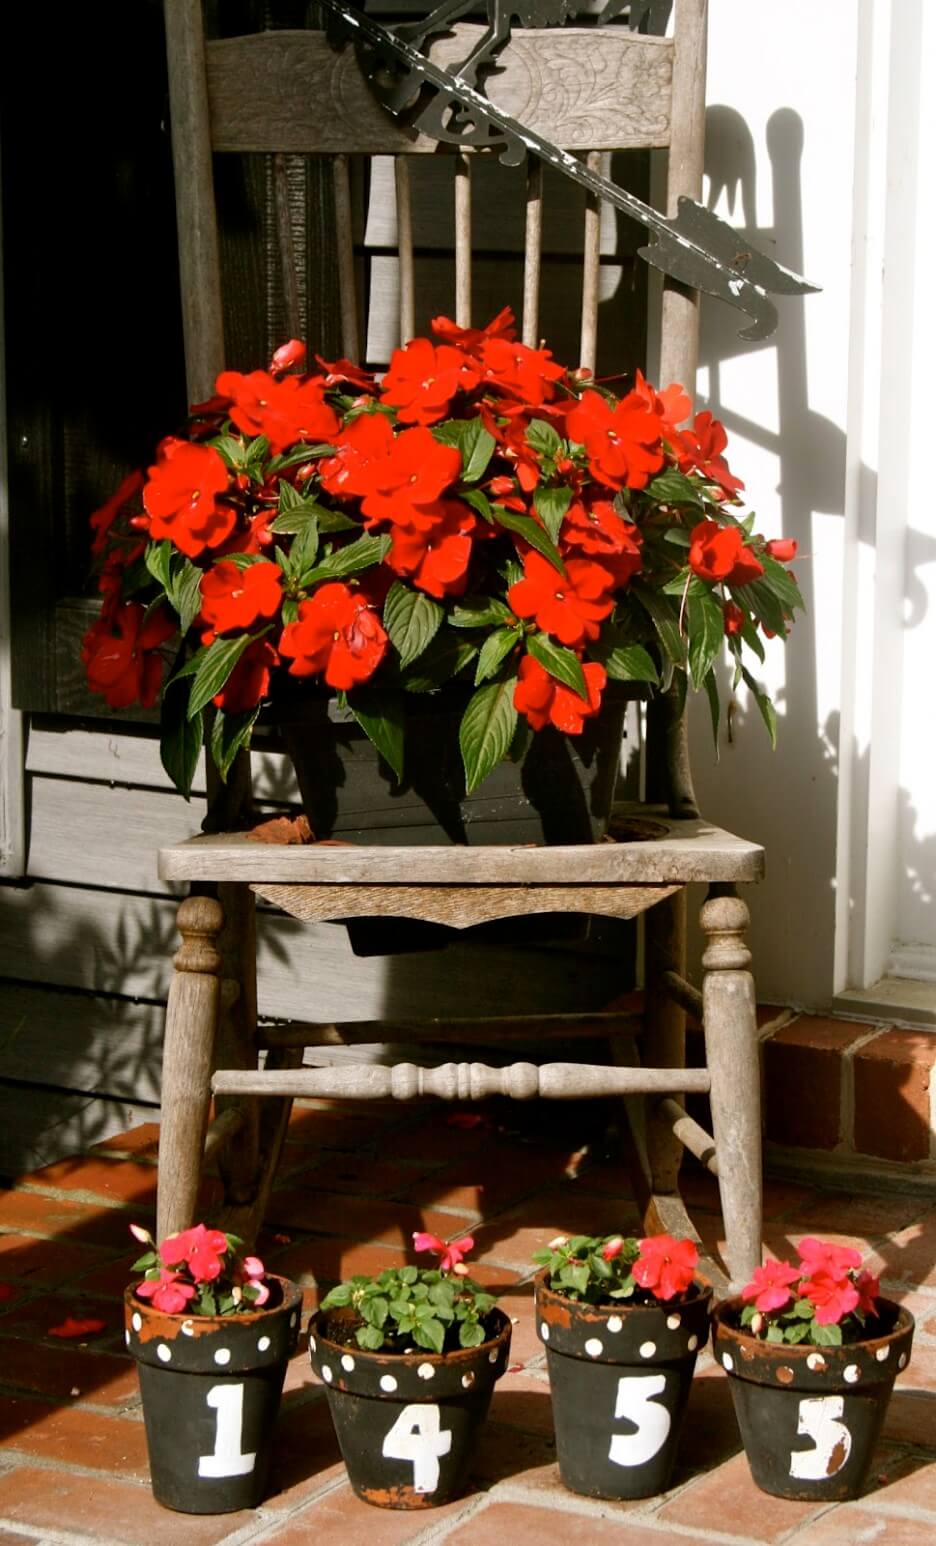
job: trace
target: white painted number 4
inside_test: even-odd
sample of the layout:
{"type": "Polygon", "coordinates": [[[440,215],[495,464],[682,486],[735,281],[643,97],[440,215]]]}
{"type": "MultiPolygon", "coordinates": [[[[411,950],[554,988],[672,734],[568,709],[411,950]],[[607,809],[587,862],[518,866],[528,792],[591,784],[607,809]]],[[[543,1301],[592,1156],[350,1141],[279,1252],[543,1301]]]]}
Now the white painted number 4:
{"type": "Polygon", "coordinates": [[[440,1471],[439,1458],[449,1453],[452,1443],[451,1430],[440,1430],[440,1408],[434,1404],[413,1404],[405,1407],[385,1437],[382,1448],[383,1457],[412,1462],[413,1468],[413,1488],[416,1493],[431,1493],[438,1487],[440,1471]]]}
{"type": "Polygon", "coordinates": [[[198,1476],[208,1478],[223,1478],[248,1475],[255,1469],[256,1453],[242,1453],[242,1434],[244,1389],[243,1383],[225,1384],[212,1385],[205,1398],[208,1405],[217,1411],[214,1452],[198,1457],[198,1476]]]}
{"type": "Polygon", "coordinates": [[[822,1480],[837,1474],[847,1462],[852,1446],[852,1436],[847,1426],[839,1420],[843,1413],[843,1399],[839,1396],[804,1398],[799,1402],[798,1433],[813,1438],[814,1448],[790,1453],[790,1473],[793,1478],[804,1480],[822,1480]]]}
{"type": "Polygon", "coordinates": [[[614,1419],[627,1418],[638,1430],[632,1434],[612,1436],[608,1456],[615,1464],[626,1467],[641,1465],[652,1459],[662,1447],[670,1431],[671,1417],[668,1409],[651,1399],[665,1391],[666,1381],[664,1374],[621,1377],[618,1381],[614,1419]]]}

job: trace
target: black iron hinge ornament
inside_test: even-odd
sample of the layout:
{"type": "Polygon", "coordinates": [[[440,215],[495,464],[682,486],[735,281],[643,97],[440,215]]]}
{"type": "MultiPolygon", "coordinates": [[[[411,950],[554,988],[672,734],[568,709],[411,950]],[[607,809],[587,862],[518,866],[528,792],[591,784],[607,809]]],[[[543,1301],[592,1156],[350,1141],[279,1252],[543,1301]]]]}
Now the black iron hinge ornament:
{"type": "MultiPolygon", "coordinates": [[[[363,70],[380,100],[395,115],[405,114],[411,127],[436,139],[475,149],[497,150],[504,165],[519,165],[531,153],[648,229],[649,243],[638,251],[645,260],[685,286],[717,296],[752,318],[752,325],[741,332],[743,339],[761,340],[773,332],[779,318],[769,294],[797,295],[812,292],[817,288],[756,249],[724,221],[691,198],[679,198],[677,215],[670,219],[496,108],[473,82],[509,38],[509,18],[519,12],[518,0],[489,0],[491,23],[488,34],[455,74],[439,67],[415,47],[433,32],[443,30],[467,10],[466,0],[446,0],[423,21],[406,26],[412,40],[383,26],[342,0],[317,0],[330,19],[329,34],[335,42],[353,41],[363,70]]],[[[578,9],[571,0],[523,0],[522,17],[534,24],[556,24],[578,9]]],[[[629,20],[633,31],[640,25],[656,30],[668,13],[670,0],[630,0],[629,20]]],[[[624,3],[610,0],[605,16],[624,3]]]]}

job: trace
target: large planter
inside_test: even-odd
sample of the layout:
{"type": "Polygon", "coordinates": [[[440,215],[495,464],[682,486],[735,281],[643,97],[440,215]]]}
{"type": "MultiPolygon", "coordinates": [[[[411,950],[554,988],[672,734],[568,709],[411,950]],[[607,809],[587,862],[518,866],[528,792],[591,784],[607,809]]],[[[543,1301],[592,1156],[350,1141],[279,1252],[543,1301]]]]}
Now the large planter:
{"type": "Polygon", "coordinates": [[[674,1464],[698,1349],[707,1343],[711,1286],[698,1283],[682,1298],[665,1305],[615,1304],[596,1306],[577,1302],[549,1289],[545,1270],[535,1279],[536,1329],[546,1348],[561,1480],[573,1492],[608,1499],[631,1499],[655,1495],[667,1488],[674,1464]]]}
{"type": "Polygon", "coordinates": [[[721,1302],[714,1311],[713,1338],[716,1358],[728,1374],[737,1420],[754,1481],[763,1491],[777,1496],[818,1502],[855,1498],[862,1493],[896,1376],[909,1361],[914,1323],[911,1312],[887,1299],[879,1299],[879,1315],[867,1324],[869,1338],[837,1347],[765,1343],[738,1327],[743,1300],[736,1298],[721,1302]]]}
{"type": "Polygon", "coordinates": [[[275,1425],[288,1358],[297,1346],[302,1291],[288,1280],[267,1275],[278,1301],[274,1306],[234,1316],[189,1316],[158,1311],[128,1288],[125,1293],[125,1341],[138,1366],[153,1494],[167,1508],[190,1514],[224,1513],[259,1506],[267,1487],[275,1425]]]}
{"type": "Polygon", "coordinates": [[[413,1510],[434,1507],[458,1495],[466,1485],[480,1426],[487,1413],[494,1385],[507,1368],[512,1326],[502,1311],[491,1311],[490,1321],[495,1333],[479,1347],[437,1355],[420,1350],[402,1354],[365,1351],[341,1331],[355,1320],[351,1311],[340,1310],[316,1314],[309,1326],[309,1345],[312,1367],[325,1384],[331,1416],[353,1490],[362,1500],[381,1507],[413,1510]]]}

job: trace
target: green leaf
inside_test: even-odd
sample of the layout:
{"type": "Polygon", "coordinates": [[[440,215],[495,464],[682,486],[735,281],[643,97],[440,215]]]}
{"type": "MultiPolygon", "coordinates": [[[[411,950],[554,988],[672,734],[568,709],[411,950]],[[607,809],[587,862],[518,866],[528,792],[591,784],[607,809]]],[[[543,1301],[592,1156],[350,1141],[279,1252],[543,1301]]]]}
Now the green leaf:
{"type": "Polygon", "coordinates": [[[588,700],[588,691],[581,663],[572,651],[558,644],[544,633],[536,633],[528,636],[526,640],[527,650],[550,675],[572,689],[581,699],[588,700]]]}
{"type": "Polygon", "coordinates": [[[811,1326],[809,1339],[815,1346],[841,1346],[843,1340],[841,1328],[839,1324],[821,1325],[815,1322],[811,1326]]]}
{"type": "Polygon", "coordinates": [[[134,1272],[143,1271],[155,1266],[158,1260],[156,1253],[153,1251],[149,1251],[133,1263],[130,1270],[134,1272]]]}
{"type": "Polygon", "coordinates": [[[400,684],[406,692],[423,693],[436,690],[469,665],[477,657],[478,649],[475,644],[461,639],[447,629],[442,629],[421,656],[416,667],[410,669],[400,677],[400,684]]]}
{"type": "Polygon", "coordinates": [[[461,452],[462,462],[460,481],[468,484],[477,483],[485,472],[494,450],[496,442],[479,417],[466,420],[450,420],[436,426],[432,430],[434,438],[442,444],[456,447],[461,452]]]}
{"type": "Polygon", "coordinates": [[[516,621],[513,614],[507,605],[496,597],[472,597],[468,596],[455,604],[449,616],[449,623],[456,628],[477,628],[516,621]]]}
{"type": "Polygon", "coordinates": [[[786,1342],[792,1344],[797,1344],[806,1340],[810,1332],[810,1327],[808,1323],[804,1321],[799,1321],[790,1326],[787,1326],[784,1331],[784,1337],[786,1342]]]}
{"type": "Polygon", "coordinates": [[[300,445],[287,452],[272,459],[268,467],[268,473],[272,476],[304,463],[326,456],[335,454],[336,447],[329,443],[319,443],[311,446],[300,445]]]}
{"type": "Polygon", "coordinates": [[[770,1324],[767,1329],[766,1336],[767,1343],[783,1343],[784,1339],[783,1330],[778,1326],[774,1324],[770,1324]]]}
{"type": "Polygon", "coordinates": [[[815,1307],[808,1298],[803,1297],[796,1300],[792,1307],[784,1313],[791,1314],[801,1319],[810,1320],[814,1317],[815,1311],[815,1307]]]}
{"type": "Polygon", "coordinates": [[[507,752],[513,736],[517,720],[517,711],[512,702],[517,678],[512,676],[506,680],[487,684],[476,691],[469,702],[461,721],[459,739],[466,780],[466,792],[470,793],[478,787],[507,752]]]}
{"type": "Polygon", "coordinates": [[[442,1354],[445,1335],[445,1329],[441,1321],[433,1317],[420,1319],[414,1331],[414,1340],[417,1345],[428,1349],[438,1354],[442,1354]]]}
{"type": "Polygon", "coordinates": [[[770,737],[772,747],[776,749],[777,739],[777,718],[774,706],[768,695],[760,688],[747,668],[742,667],[742,675],[749,689],[754,697],[770,737]]]}
{"type": "Polygon", "coordinates": [[[144,559],[147,570],[168,595],[171,583],[170,568],[174,549],[170,541],[149,542],[144,555],[144,559]]]}
{"type": "Polygon", "coordinates": [[[168,685],[163,695],[160,742],[160,754],[162,766],[187,801],[190,797],[192,785],[198,768],[203,739],[203,725],[200,717],[190,717],[188,713],[189,689],[187,680],[177,685],[175,680],[168,685]]]}
{"type": "Polygon", "coordinates": [[[337,579],[359,572],[383,561],[393,541],[389,535],[378,536],[366,535],[327,556],[304,580],[308,585],[328,579],[337,579]]]}
{"type": "Polygon", "coordinates": [[[383,611],[383,622],[392,643],[399,655],[401,667],[405,667],[420,656],[436,635],[445,615],[439,603],[423,592],[414,590],[398,579],[388,592],[383,611]]]}
{"type": "Polygon", "coordinates": [[[553,541],[546,531],[530,516],[507,509],[500,505],[493,505],[494,517],[498,524],[520,536],[545,557],[556,570],[565,578],[566,572],[562,559],[553,541]]]}
{"type": "Polygon", "coordinates": [[[495,520],[491,504],[486,495],[479,489],[461,489],[459,494],[460,498],[482,516],[485,521],[490,524],[495,520]]]}
{"type": "Polygon", "coordinates": [[[539,486],[534,493],[534,508],[554,543],[557,542],[561,526],[573,497],[572,489],[565,487],[545,488],[539,486]]]}
{"type": "Polygon", "coordinates": [[[612,626],[603,628],[598,641],[591,646],[590,654],[604,666],[609,678],[625,681],[642,681],[655,684],[659,682],[659,673],[651,656],[643,645],[620,642],[620,632],[612,626]]]}
{"type": "Polygon", "coordinates": [[[325,1310],[347,1306],[351,1302],[352,1286],[349,1282],[338,1285],[329,1291],[321,1302],[320,1309],[325,1310]]]}
{"type": "Polygon", "coordinates": [[[673,545],[685,548],[691,547],[691,540],[690,533],[681,526],[675,526],[666,530],[663,537],[664,541],[673,545]]]}
{"type": "Polygon", "coordinates": [[[178,555],[174,562],[169,591],[169,601],[179,616],[180,620],[180,630],[183,635],[187,632],[201,609],[202,599],[200,586],[203,572],[186,557],[178,555]]]}
{"type": "Polygon", "coordinates": [[[358,1346],[365,1349],[375,1351],[381,1349],[384,1343],[384,1333],[380,1328],[370,1325],[365,1325],[357,1329],[355,1335],[358,1346]]]}
{"type": "Polygon", "coordinates": [[[193,675],[188,708],[188,716],[191,720],[224,686],[241,656],[256,636],[246,634],[230,639],[217,638],[205,651],[193,675]]]}
{"type": "Polygon", "coordinates": [[[222,781],[226,781],[227,774],[239,750],[249,744],[253,727],[259,713],[259,703],[254,709],[235,714],[227,714],[217,709],[212,727],[210,745],[211,755],[222,781]]]}
{"type": "Polygon", "coordinates": [[[745,1305],[741,1312],[740,1323],[742,1327],[749,1326],[755,1315],[759,1313],[753,1303],[750,1303],[745,1305]]]}
{"type": "Polygon", "coordinates": [[[485,639],[479,654],[475,675],[475,685],[479,685],[494,675],[506,657],[518,642],[519,637],[516,628],[498,628],[485,639]]]}
{"type": "Polygon", "coordinates": [[[589,1281],[589,1270],[586,1264],[578,1264],[567,1268],[568,1280],[577,1291],[583,1294],[587,1292],[589,1281]]]}
{"type": "Polygon", "coordinates": [[[347,701],[356,721],[399,780],[402,780],[404,760],[404,711],[399,693],[370,689],[357,689],[348,695],[347,701]]]}
{"type": "Polygon", "coordinates": [[[771,633],[782,636],[785,632],[786,628],[783,606],[765,579],[759,579],[744,587],[729,587],[733,597],[746,611],[753,614],[771,633]]]}
{"type": "Polygon", "coordinates": [[[207,445],[216,450],[230,471],[241,472],[246,465],[246,450],[242,441],[231,435],[219,435],[207,441],[207,445]]]}
{"type": "Polygon", "coordinates": [[[659,503],[674,504],[687,504],[702,508],[703,499],[698,489],[688,477],[674,469],[668,469],[652,480],[646,487],[646,493],[659,503]]]}
{"type": "Polygon", "coordinates": [[[631,592],[642,605],[651,618],[666,655],[675,666],[684,666],[686,658],[685,642],[679,630],[678,615],[663,597],[649,585],[637,579],[632,579],[630,585],[631,592]]]}
{"type": "Polygon", "coordinates": [[[701,594],[690,595],[686,609],[686,623],[688,636],[690,676],[694,687],[698,689],[703,683],[722,647],[724,639],[724,614],[721,604],[713,592],[706,588],[701,594]]]}
{"type": "Polygon", "coordinates": [[[720,715],[720,702],[717,683],[714,671],[710,670],[706,675],[703,681],[709,704],[714,748],[716,761],[720,761],[719,735],[720,715]]]}
{"type": "Polygon", "coordinates": [[[469,1320],[462,1324],[459,1333],[459,1342],[462,1347],[468,1348],[481,1345],[485,1339],[485,1330],[477,1320],[469,1320]]]}
{"type": "Polygon", "coordinates": [[[539,454],[555,459],[562,446],[562,440],[553,426],[549,422],[533,418],[526,429],[525,438],[528,445],[539,454]]]}
{"type": "Polygon", "coordinates": [[[765,552],[759,555],[765,571],[762,583],[766,584],[781,603],[786,611],[791,612],[796,608],[804,609],[804,601],[794,578],[784,566],[770,555],[765,552]]]}
{"type": "Polygon", "coordinates": [[[290,551],[290,558],[294,572],[302,576],[312,568],[319,549],[319,534],[317,521],[314,517],[305,523],[302,532],[296,535],[290,551]]]}

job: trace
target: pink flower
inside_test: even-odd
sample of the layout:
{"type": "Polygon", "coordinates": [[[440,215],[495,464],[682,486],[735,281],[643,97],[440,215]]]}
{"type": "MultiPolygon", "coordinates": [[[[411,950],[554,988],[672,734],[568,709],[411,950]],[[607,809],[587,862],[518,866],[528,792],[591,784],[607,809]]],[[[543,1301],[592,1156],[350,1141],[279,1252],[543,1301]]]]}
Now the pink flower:
{"type": "Polygon", "coordinates": [[[755,1269],[752,1279],[742,1290],[742,1298],[746,1301],[754,1301],[757,1310],[766,1312],[784,1307],[792,1297],[790,1286],[798,1281],[801,1275],[800,1271],[787,1262],[770,1261],[755,1269]]]}
{"type": "Polygon", "coordinates": [[[666,1234],[643,1239],[639,1243],[640,1253],[632,1269],[634,1278],[641,1287],[653,1293],[658,1300],[666,1301],[684,1293],[690,1286],[698,1260],[698,1250],[691,1240],[677,1240],[666,1234]]]}
{"type": "Polygon", "coordinates": [[[821,1273],[840,1278],[848,1269],[861,1267],[861,1253],[853,1248],[839,1246],[830,1242],[824,1242],[812,1237],[806,1237],[799,1242],[798,1251],[805,1273],[810,1276],[821,1273]]]}
{"type": "Polygon", "coordinates": [[[450,1271],[460,1276],[465,1276],[468,1269],[462,1265],[464,1255],[474,1247],[474,1238],[469,1236],[447,1244],[438,1237],[430,1233],[415,1231],[412,1236],[414,1249],[418,1252],[432,1252],[440,1257],[439,1266],[441,1271],[446,1272],[450,1271]]]}
{"type": "Polygon", "coordinates": [[[817,1325],[836,1324],[859,1305],[859,1294],[848,1276],[834,1277],[826,1273],[818,1273],[801,1284],[801,1293],[813,1303],[817,1325]]]}
{"type": "Polygon", "coordinates": [[[195,1297],[195,1287],[182,1281],[179,1273],[161,1267],[159,1279],[147,1279],[136,1286],[136,1297],[151,1300],[154,1308],[168,1314],[175,1314],[183,1311],[191,1299],[195,1297]]]}
{"type": "Polygon", "coordinates": [[[254,1307],[259,1307],[265,1304],[270,1298],[270,1290],[268,1286],[263,1280],[265,1273],[264,1264],[257,1256],[246,1256],[243,1261],[243,1269],[248,1281],[248,1285],[256,1291],[253,1301],[254,1307]]]}
{"type": "Polygon", "coordinates": [[[624,1241],[622,1237],[618,1236],[607,1242],[602,1250],[602,1255],[605,1261],[610,1261],[619,1256],[623,1248],[624,1241]]]}
{"type": "Polygon", "coordinates": [[[160,1248],[160,1256],[166,1265],[172,1267],[184,1262],[195,1282],[211,1282],[221,1275],[222,1267],[221,1259],[228,1247],[226,1235],[220,1230],[208,1230],[204,1224],[200,1224],[164,1240],[160,1248]]]}

